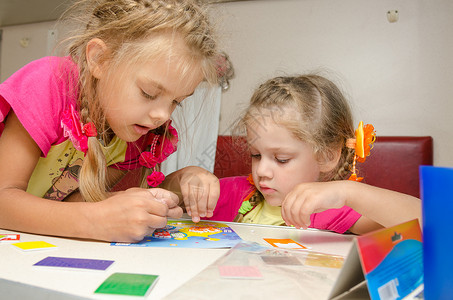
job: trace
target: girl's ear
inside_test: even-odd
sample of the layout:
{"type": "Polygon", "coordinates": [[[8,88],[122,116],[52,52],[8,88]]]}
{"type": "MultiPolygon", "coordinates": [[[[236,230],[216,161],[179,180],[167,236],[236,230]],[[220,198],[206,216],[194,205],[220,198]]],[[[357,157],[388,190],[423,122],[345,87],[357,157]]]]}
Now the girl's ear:
{"type": "Polygon", "coordinates": [[[322,156],[319,166],[320,166],[320,171],[323,173],[327,173],[333,170],[337,165],[341,156],[341,148],[337,148],[339,149],[332,149],[323,155],[322,156]]]}
{"type": "Polygon", "coordinates": [[[98,79],[102,78],[103,72],[103,66],[105,62],[104,58],[108,49],[106,44],[101,39],[95,38],[87,42],[86,50],[87,64],[90,71],[93,76],[98,79]]]}

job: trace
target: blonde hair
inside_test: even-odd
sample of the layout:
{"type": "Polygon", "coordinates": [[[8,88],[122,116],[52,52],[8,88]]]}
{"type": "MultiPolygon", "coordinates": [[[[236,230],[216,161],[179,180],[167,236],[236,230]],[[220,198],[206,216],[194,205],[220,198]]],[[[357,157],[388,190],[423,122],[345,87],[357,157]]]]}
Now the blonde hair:
{"type": "MultiPolygon", "coordinates": [[[[72,59],[77,65],[79,70],[78,95],[78,103],[82,123],[94,122],[101,140],[108,141],[111,137],[112,133],[106,122],[104,114],[99,105],[98,96],[96,92],[98,81],[89,71],[86,54],[86,47],[89,41],[95,38],[101,39],[108,47],[108,57],[98,58],[103,61],[108,61],[110,66],[114,67],[124,63],[134,64],[145,58],[155,55],[160,55],[168,51],[171,46],[171,41],[161,41],[165,38],[182,37],[188,52],[184,57],[184,61],[180,62],[184,73],[189,73],[193,67],[200,67],[205,79],[212,84],[217,83],[216,65],[217,49],[216,42],[206,12],[206,7],[193,0],[79,0],[61,18],[61,22],[71,21],[75,20],[83,25],[80,32],[73,35],[64,42],[68,45],[68,52],[72,59]],[[150,41],[154,52],[150,53],[150,41]],[[81,16],[75,19],[75,15],[81,16]],[[146,42],[147,48],[143,47],[146,42]]],[[[88,137],[88,151],[79,176],[80,191],[85,201],[99,201],[107,198],[106,181],[106,168],[105,157],[100,143],[96,137],[88,137]]]]}
{"type": "MultiPolygon", "coordinates": [[[[247,129],[247,125],[257,122],[257,116],[264,112],[270,114],[274,122],[285,127],[298,139],[308,143],[312,146],[315,156],[320,161],[334,157],[336,150],[341,149],[340,160],[334,169],[327,173],[321,173],[319,181],[328,181],[345,179],[351,167],[354,155],[354,151],[346,146],[346,139],[355,137],[351,110],[347,101],[340,90],[333,82],[319,75],[303,75],[297,76],[278,77],[271,79],[260,85],[253,95],[248,107],[236,126],[235,130],[237,134],[243,134],[247,129]],[[288,108],[296,113],[295,119],[288,114],[288,108]]],[[[255,204],[260,202],[262,195],[258,192],[253,196],[255,204]]]]}

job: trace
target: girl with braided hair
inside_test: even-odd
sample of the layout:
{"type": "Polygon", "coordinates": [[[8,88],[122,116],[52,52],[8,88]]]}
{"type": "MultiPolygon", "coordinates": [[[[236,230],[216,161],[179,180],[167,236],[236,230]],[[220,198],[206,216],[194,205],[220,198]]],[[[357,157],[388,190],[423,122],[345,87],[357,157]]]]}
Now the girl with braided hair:
{"type": "Polygon", "coordinates": [[[370,151],[375,135],[373,126],[360,124],[358,129],[354,130],[351,113],[348,103],[336,85],[326,78],[316,75],[303,75],[273,78],[260,85],[253,95],[249,106],[235,128],[238,135],[246,135],[247,143],[251,153],[252,171],[249,177],[232,177],[220,179],[220,197],[211,220],[231,221],[272,225],[291,225],[301,229],[308,227],[329,230],[341,233],[348,232],[360,234],[416,218],[421,218],[421,208],[419,199],[411,196],[371,186],[361,183],[356,170],[356,162],[363,162],[370,151]]]}
{"type": "Polygon", "coordinates": [[[41,234],[122,242],[138,242],[157,228],[165,226],[168,217],[181,217],[183,205],[196,222],[202,216],[211,216],[219,195],[219,183],[216,177],[202,168],[189,166],[165,177],[157,168],[176,148],[178,137],[176,130],[171,126],[170,115],[195,89],[202,80],[217,84],[216,63],[218,53],[215,39],[204,7],[195,0],[79,0],[63,15],[62,20],[78,20],[81,29],[67,40],[68,56],[43,58],[30,63],[18,71],[0,85],[0,119],[2,131],[0,138],[0,228],[41,234]],[[144,168],[142,186],[115,193],[110,190],[128,170],[144,168]]]}

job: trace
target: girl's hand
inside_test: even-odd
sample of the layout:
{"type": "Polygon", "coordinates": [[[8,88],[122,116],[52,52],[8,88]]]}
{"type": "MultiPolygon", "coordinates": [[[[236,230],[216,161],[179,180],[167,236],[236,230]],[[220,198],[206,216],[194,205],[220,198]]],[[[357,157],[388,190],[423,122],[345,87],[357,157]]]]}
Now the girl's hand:
{"type": "Polygon", "coordinates": [[[179,206],[178,205],[179,201],[179,197],[177,195],[170,191],[163,189],[157,188],[153,188],[148,190],[153,196],[155,201],[157,201],[166,205],[168,209],[167,217],[170,218],[179,218],[181,217],[183,212],[181,207],[179,206]]]}
{"type": "Polygon", "coordinates": [[[180,176],[180,186],[182,198],[187,212],[192,218],[193,222],[199,222],[201,217],[212,217],[214,209],[219,198],[220,192],[220,186],[218,178],[206,170],[200,167],[190,166],[179,171],[183,171],[180,176]]]}
{"type": "Polygon", "coordinates": [[[310,224],[310,215],[322,211],[333,208],[340,208],[344,206],[346,202],[347,181],[333,181],[331,182],[326,182],[304,183],[298,185],[289,193],[287,195],[282,203],[282,216],[287,225],[292,225],[298,228],[302,228],[306,229],[310,224]]]}
{"type": "Polygon", "coordinates": [[[125,191],[116,193],[111,197],[103,201],[92,204],[88,209],[93,212],[92,218],[89,219],[92,229],[94,238],[118,242],[136,242],[141,241],[144,237],[153,233],[155,229],[165,227],[167,223],[167,217],[174,218],[178,218],[182,216],[182,210],[178,205],[178,199],[177,195],[169,191],[161,189],[150,189],[132,188],[125,191]]]}

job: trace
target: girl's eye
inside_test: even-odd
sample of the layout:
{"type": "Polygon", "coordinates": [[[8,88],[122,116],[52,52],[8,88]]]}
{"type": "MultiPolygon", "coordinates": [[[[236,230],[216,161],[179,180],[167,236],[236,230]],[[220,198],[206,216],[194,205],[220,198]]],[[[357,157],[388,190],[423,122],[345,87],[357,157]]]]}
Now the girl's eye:
{"type": "Polygon", "coordinates": [[[260,159],[261,155],[259,154],[251,154],[252,159],[260,159]]]}
{"type": "Polygon", "coordinates": [[[275,160],[279,163],[285,163],[289,162],[289,159],[283,159],[275,158],[275,160]]]}
{"type": "Polygon", "coordinates": [[[182,107],[182,102],[181,104],[182,101],[173,100],[173,103],[175,106],[182,107]]]}
{"type": "Polygon", "coordinates": [[[157,97],[157,95],[150,95],[145,92],[143,90],[141,91],[143,96],[148,99],[153,100],[155,100],[157,97]]]}

